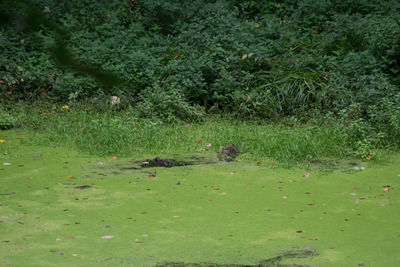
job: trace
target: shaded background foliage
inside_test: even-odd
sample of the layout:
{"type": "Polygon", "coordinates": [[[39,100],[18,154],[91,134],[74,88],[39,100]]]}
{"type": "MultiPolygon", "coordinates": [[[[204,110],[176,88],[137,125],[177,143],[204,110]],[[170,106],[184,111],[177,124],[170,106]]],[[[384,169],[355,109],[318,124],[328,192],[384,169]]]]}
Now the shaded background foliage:
{"type": "Polygon", "coordinates": [[[202,117],[205,112],[229,112],[238,116],[274,119],[284,116],[312,116],[315,112],[325,114],[330,111],[336,114],[354,104],[359,104],[361,117],[371,122],[389,127],[389,120],[382,117],[399,111],[400,64],[400,3],[395,0],[379,2],[368,0],[346,0],[264,1],[216,1],[210,0],[188,1],[123,0],[69,1],[33,0],[29,3],[41,10],[49,9],[44,14],[46,21],[30,32],[22,31],[24,21],[22,8],[0,3],[1,14],[11,14],[9,23],[0,28],[0,91],[4,102],[45,100],[65,103],[86,102],[115,95],[122,97],[121,108],[133,107],[139,116],[182,119],[202,117]],[[55,31],[45,23],[51,23],[65,32],[61,39],[83,66],[93,66],[117,75],[124,82],[108,88],[92,76],[58,66],[50,51],[59,40],[55,31]]]}

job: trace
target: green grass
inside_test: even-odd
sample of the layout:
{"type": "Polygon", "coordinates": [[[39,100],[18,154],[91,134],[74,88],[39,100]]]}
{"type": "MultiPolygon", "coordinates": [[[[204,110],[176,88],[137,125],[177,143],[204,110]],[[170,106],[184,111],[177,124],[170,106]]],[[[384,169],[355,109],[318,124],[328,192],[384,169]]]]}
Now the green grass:
{"type": "MultiPolygon", "coordinates": [[[[239,159],[265,160],[288,167],[299,163],[326,162],[330,159],[338,160],[355,159],[365,159],[371,153],[377,153],[379,147],[375,145],[374,141],[364,137],[364,125],[355,123],[345,126],[334,121],[313,121],[306,123],[299,122],[294,119],[286,119],[284,123],[276,124],[263,121],[239,121],[232,118],[210,117],[206,120],[190,123],[180,122],[167,124],[154,120],[140,119],[125,111],[97,113],[72,107],[67,111],[62,111],[61,107],[44,109],[40,108],[29,108],[14,110],[12,116],[22,128],[28,129],[29,138],[26,142],[33,145],[62,145],[75,148],[82,152],[99,156],[110,156],[114,155],[125,156],[191,154],[217,152],[219,147],[231,143],[237,145],[242,154],[239,159]]],[[[20,129],[14,129],[18,133],[20,129]]]]}
{"type": "MultiPolygon", "coordinates": [[[[271,258],[271,266],[276,266],[278,257],[294,251],[313,251],[314,256],[303,258],[282,257],[280,264],[296,264],[316,266],[394,266],[400,259],[397,250],[400,244],[398,224],[400,211],[398,188],[400,158],[396,156],[384,163],[362,162],[364,170],[334,171],[327,174],[315,171],[275,168],[252,161],[168,168],[152,168],[144,170],[129,170],[133,160],[143,159],[147,156],[123,157],[95,156],[79,152],[70,146],[47,146],[35,144],[36,138],[40,138],[40,130],[34,135],[28,130],[0,131],[0,139],[5,140],[0,146],[0,242],[0,265],[9,266],[142,266],[164,266],[170,262],[254,265],[271,258]],[[90,185],[88,189],[76,189],[75,186],[90,185]],[[148,173],[157,171],[156,177],[149,177],[148,173]]],[[[181,126],[182,131],[189,131],[190,127],[181,126]]],[[[45,131],[41,137],[48,138],[45,131]]],[[[200,149],[205,146],[193,144],[200,149]]]]}

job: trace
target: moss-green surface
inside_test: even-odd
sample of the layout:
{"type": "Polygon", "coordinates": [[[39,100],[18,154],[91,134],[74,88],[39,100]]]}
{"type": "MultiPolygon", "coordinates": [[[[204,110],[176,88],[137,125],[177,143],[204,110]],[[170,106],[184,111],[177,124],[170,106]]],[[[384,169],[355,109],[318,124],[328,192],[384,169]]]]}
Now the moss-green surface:
{"type": "Polygon", "coordinates": [[[272,168],[253,162],[222,163],[169,168],[150,168],[142,171],[122,169],[130,164],[131,159],[98,158],[81,155],[69,148],[49,148],[25,146],[19,136],[11,133],[3,132],[1,138],[7,141],[0,144],[0,266],[153,266],[170,262],[255,265],[261,261],[283,255],[295,247],[301,249],[313,248],[318,255],[305,258],[282,258],[280,264],[300,264],[314,266],[396,266],[400,261],[400,198],[398,185],[400,181],[400,157],[395,158],[384,164],[364,163],[365,169],[351,172],[309,173],[309,177],[303,177],[307,171],[272,168]],[[83,185],[93,186],[85,189],[74,188],[83,185]],[[148,174],[155,171],[157,176],[150,178],[148,174]]]}

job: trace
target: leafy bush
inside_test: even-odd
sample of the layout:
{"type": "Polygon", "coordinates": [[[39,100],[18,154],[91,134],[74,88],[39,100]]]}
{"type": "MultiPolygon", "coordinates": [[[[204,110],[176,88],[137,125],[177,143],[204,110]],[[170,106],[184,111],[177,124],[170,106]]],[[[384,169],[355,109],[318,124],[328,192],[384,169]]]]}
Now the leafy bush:
{"type": "Polygon", "coordinates": [[[13,128],[16,123],[16,119],[7,112],[0,106],[0,130],[5,130],[13,128]]]}
{"type": "Polygon", "coordinates": [[[174,122],[178,120],[184,120],[188,121],[197,120],[203,116],[201,109],[194,107],[187,102],[181,92],[174,88],[170,89],[162,88],[158,85],[143,92],[140,96],[140,100],[134,108],[134,112],[140,117],[149,118],[162,121],[170,122],[174,122]]]}
{"type": "Polygon", "coordinates": [[[395,97],[391,98],[385,98],[377,105],[372,105],[368,111],[370,124],[371,123],[379,132],[384,133],[385,137],[383,144],[387,146],[394,144],[399,145],[400,143],[400,92],[395,97]]]}
{"type": "MultiPolygon", "coordinates": [[[[382,116],[388,110],[384,104],[396,95],[400,82],[400,4],[395,0],[380,2],[369,0],[315,0],[274,2],[249,0],[239,1],[182,1],[157,1],[153,0],[133,1],[109,1],[103,0],[71,1],[31,0],[38,7],[51,10],[44,17],[66,30],[64,41],[80,61],[117,74],[125,83],[107,89],[92,77],[61,68],[56,63],[49,52],[56,39],[55,30],[43,24],[37,32],[20,31],[17,23],[3,24],[0,30],[0,49],[5,52],[0,55],[0,92],[3,96],[2,102],[48,100],[62,103],[67,99],[84,103],[97,99],[107,99],[113,95],[124,96],[122,108],[135,107],[137,115],[169,121],[180,119],[201,117],[203,113],[199,111],[234,113],[237,117],[278,119],[286,116],[309,117],[311,111],[319,110],[322,114],[331,111],[335,114],[355,103],[361,105],[361,118],[367,122],[372,117],[367,114],[376,106],[382,116]]],[[[0,10],[11,10],[17,16],[15,21],[23,21],[19,6],[7,7],[12,1],[6,1],[0,5],[0,10]]]]}

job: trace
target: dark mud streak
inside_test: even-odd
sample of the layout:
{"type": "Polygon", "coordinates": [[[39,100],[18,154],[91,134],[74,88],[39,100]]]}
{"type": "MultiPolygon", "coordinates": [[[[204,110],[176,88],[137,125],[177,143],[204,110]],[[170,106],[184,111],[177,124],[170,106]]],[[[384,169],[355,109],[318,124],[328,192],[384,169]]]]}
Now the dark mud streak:
{"type": "Polygon", "coordinates": [[[251,265],[229,264],[204,263],[194,263],[174,262],[158,263],[155,267],[160,267],[164,266],[171,267],[313,267],[310,265],[288,264],[281,264],[280,262],[285,259],[307,258],[308,257],[318,256],[316,250],[312,248],[293,248],[276,257],[260,261],[258,264],[251,265]]]}
{"type": "Polygon", "coordinates": [[[12,193],[1,193],[0,196],[7,196],[17,194],[14,192],[10,192],[12,193]]]}
{"type": "Polygon", "coordinates": [[[82,189],[87,189],[92,187],[93,186],[85,185],[81,185],[83,186],[77,186],[73,188],[84,190],[82,189]]]}
{"type": "Polygon", "coordinates": [[[171,160],[164,159],[157,157],[153,160],[158,166],[163,167],[169,168],[172,167],[170,163],[168,162],[171,160]]]}
{"type": "Polygon", "coordinates": [[[149,159],[130,161],[131,166],[123,165],[120,168],[120,170],[125,171],[134,170],[138,170],[150,168],[164,167],[167,168],[187,166],[195,165],[199,165],[216,164],[217,162],[206,158],[196,157],[192,157],[185,159],[181,160],[173,159],[166,158],[168,159],[162,159],[158,157],[154,159],[149,159]]]}

